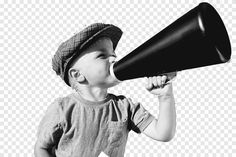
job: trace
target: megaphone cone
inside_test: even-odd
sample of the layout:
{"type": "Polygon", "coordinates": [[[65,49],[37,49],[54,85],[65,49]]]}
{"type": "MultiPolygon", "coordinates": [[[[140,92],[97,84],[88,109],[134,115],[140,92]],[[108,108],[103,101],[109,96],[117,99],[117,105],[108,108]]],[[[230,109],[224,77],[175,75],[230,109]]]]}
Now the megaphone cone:
{"type": "Polygon", "coordinates": [[[200,4],[181,17],[157,34],[117,62],[112,65],[110,69],[111,73],[120,81],[142,77],[148,77],[171,72],[200,67],[222,63],[229,61],[231,56],[231,48],[229,38],[224,24],[216,10],[208,3],[200,3],[200,4]]]}

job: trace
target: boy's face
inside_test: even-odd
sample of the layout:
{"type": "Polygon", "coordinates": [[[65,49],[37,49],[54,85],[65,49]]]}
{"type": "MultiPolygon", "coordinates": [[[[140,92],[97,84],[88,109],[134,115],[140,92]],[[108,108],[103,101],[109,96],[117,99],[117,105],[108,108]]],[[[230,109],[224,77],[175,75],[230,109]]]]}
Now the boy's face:
{"type": "Polygon", "coordinates": [[[108,38],[103,37],[105,38],[101,38],[98,40],[82,53],[81,56],[76,62],[73,67],[74,67],[79,70],[82,75],[84,76],[87,81],[89,86],[95,86],[103,88],[108,88],[113,86],[119,83],[114,77],[112,77],[109,70],[111,65],[114,61],[116,57],[116,55],[113,49],[113,45],[112,41],[108,38]]]}

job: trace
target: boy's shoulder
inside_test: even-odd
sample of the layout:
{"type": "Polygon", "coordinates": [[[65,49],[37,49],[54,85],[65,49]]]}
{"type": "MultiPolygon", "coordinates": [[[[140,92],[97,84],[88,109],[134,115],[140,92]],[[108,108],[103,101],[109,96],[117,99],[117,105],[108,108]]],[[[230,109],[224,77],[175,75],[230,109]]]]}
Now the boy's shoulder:
{"type": "Polygon", "coordinates": [[[72,94],[70,94],[68,95],[55,98],[49,107],[49,109],[52,108],[59,108],[64,110],[64,109],[69,107],[71,103],[72,104],[74,103],[70,101],[73,101],[72,96],[72,94]]]}
{"type": "Polygon", "coordinates": [[[113,97],[113,101],[114,99],[117,103],[119,105],[126,108],[127,106],[128,108],[133,106],[134,105],[138,103],[134,103],[131,98],[127,97],[123,95],[115,95],[111,94],[113,97]]]}
{"type": "Polygon", "coordinates": [[[130,103],[133,103],[131,98],[127,97],[123,95],[116,95],[112,94],[110,95],[114,96],[117,101],[126,101],[130,103]]]}
{"type": "Polygon", "coordinates": [[[118,101],[124,100],[127,99],[124,95],[114,95],[116,94],[109,93],[110,97],[115,100],[118,101]]]}

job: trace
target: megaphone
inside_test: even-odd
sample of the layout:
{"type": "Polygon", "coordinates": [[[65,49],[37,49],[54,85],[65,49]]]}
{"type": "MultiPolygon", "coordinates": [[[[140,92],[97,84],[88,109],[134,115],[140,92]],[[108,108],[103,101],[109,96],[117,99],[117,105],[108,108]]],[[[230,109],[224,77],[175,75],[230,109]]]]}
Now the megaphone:
{"type": "Polygon", "coordinates": [[[111,65],[110,72],[115,78],[121,81],[131,79],[154,76],[177,71],[223,63],[228,62],[231,56],[231,50],[230,41],[224,24],[216,10],[208,3],[205,2],[200,4],[191,10],[171,24],[127,55],[117,62],[111,65]]]}

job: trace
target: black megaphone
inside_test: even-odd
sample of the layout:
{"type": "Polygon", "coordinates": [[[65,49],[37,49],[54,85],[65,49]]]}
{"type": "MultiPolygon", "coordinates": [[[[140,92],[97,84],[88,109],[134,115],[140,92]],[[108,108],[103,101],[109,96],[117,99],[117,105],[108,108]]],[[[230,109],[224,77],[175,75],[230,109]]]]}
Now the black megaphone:
{"type": "Polygon", "coordinates": [[[148,77],[173,72],[194,68],[229,62],[231,55],[231,48],[229,38],[224,24],[216,10],[208,3],[200,3],[200,4],[178,19],[160,32],[144,43],[120,60],[111,65],[110,72],[114,77],[121,81],[143,77],[148,77]]]}

